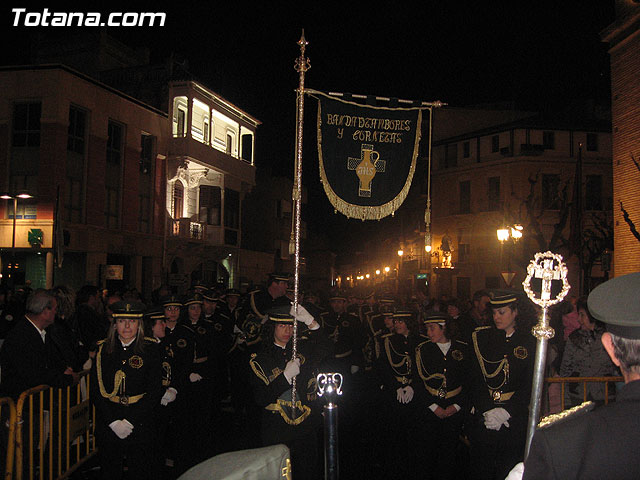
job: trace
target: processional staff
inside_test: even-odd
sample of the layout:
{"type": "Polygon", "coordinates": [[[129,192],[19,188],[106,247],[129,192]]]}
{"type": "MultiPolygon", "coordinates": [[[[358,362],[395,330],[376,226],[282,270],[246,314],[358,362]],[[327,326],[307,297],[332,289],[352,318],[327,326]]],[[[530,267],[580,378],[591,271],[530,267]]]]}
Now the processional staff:
{"type": "Polygon", "coordinates": [[[547,313],[549,307],[562,301],[567,294],[570,288],[567,278],[568,269],[564,263],[561,255],[548,251],[544,253],[536,253],[533,259],[527,268],[527,276],[523,283],[524,290],[532,302],[542,307],[542,312],[538,323],[532,329],[532,334],[537,338],[533,382],[524,459],[528,456],[532,439],[539,420],[545,369],[548,340],[554,337],[554,329],[550,327],[547,313]],[[534,278],[541,279],[541,288],[539,298],[531,287],[531,282],[534,278]],[[562,282],[562,288],[556,296],[552,298],[552,284],[553,280],[562,282]]]}
{"type": "MultiPolygon", "coordinates": [[[[304,36],[304,30],[302,30],[302,34],[298,44],[300,48],[300,55],[296,60],[294,68],[299,74],[299,86],[297,92],[297,104],[296,115],[297,119],[296,140],[296,160],[295,165],[296,169],[292,197],[294,205],[295,215],[295,222],[294,235],[295,245],[294,302],[293,306],[296,316],[298,312],[300,255],[301,196],[302,186],[302,154],[303,132],[304,104],[304,84],[306,71],[310,69],[310,61],[305,56],[305,50],[308,43],[304,36]]],[[[292,418],[296,418],[296,377],[292,378],[292,418]]],[[[293,341],[292,358],[297,358],[297,321],[293,321],[293,341]]]]}

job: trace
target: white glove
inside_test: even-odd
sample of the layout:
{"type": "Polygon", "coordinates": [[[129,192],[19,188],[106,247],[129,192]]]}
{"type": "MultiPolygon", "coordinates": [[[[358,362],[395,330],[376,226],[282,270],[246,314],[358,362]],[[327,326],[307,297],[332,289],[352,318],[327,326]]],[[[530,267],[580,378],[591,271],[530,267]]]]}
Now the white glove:
{"type": "Polygon", "coordinates": [[[92,359],[90,358],[88,358],[85,362],[82,367],[82,370],[87,370],[91,369],[92,363],[92,359]]]}
{"type": "Polygon", "coordinates": [[[506,480],[521,480],[523,477],[524,470],[524,466],[523,462],[518,462],[520,463],[516,464],[505,479],[506,480]]]}
{"type": "Polygon", "coordinates": [[[191,383],[194,383],[199,381],[203,378],[200,374],[196,373],[192,373],[189,375],[189,379],[191,383]]]}
{"type": "Polygon", "coordinates": [[[133,427],[131,423],[126,420],[117,420],[112,422],[109,426],[120,439],[124,439],[132,433],[133,427]]]}
{"type": "Polygon", "coordinates": [[[176,399],[177,394],[177,390],[173,387],[169,387],[165,392],[161,400],[161,405],[165,406],[172,402],[176,399]]]}
{"type": "Polygon", "coordinates": [[[487,429],[495,430],[499,430],[503,425],[509,427],[508,419],[510,418],[510,414],[503,408],[498,407],[490,410],[484,413],[483,415],[485,419],[484,422],[487,429]]]}
{"type": "Polygon", "coordinates": [[[401,403],[405,403],[404,401],[405,393],[403,388],[401,387],[400,386],[397,390],[397,401],[401,403]]]}
{"type": "Polygon", "coordinates": [[[354,374],[358,372],[359,370],[359,366],[355,365],[351,365],[350,370],[351,374],[354,374]]]}
{"type": "Polygon", "coordinates": [[[296,320],[304,323],[305,325],[310,326],[314,319],[314,318],[302,305],[298,305],[298,312],[296,316],[295,306],[291,307],[290,311],[290,315],[295,316],[296,320]]]}
{"type": "Polygon", "coordinates": [[[300,373],[300,359],[297,357],[288,362],[286,366],[284,371],[284,375],[290,385],[292,383],[292,379],[300,373]]]}
{"type": "Polygon", "coordinates": [[[405,396],[405,403],[409,403],[412,399],[414,395],[414,389],[410,386],[408,386],[404,388],[405,396]]]}

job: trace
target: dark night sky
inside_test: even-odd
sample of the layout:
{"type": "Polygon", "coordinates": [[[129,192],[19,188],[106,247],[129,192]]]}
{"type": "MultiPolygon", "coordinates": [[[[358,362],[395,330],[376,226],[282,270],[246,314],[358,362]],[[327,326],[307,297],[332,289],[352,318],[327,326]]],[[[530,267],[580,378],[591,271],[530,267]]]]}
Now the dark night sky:
{"type": "MultiPolygon", "coordinates": [[[[126,3],[128,11],[166,11],[166,27],[112,29],[108,32],[132,46],[151,46],[153,60],[165,59],[172,50],[187,56],[191,73],[204,84],[262,121],[257,138],[256,155],[258,167],[271,164],[277,173],[290,175],[293,168],[297,74],[293,68],[302,27],[309,42],[307,52],[312,67],[305,80],[308,88],[422,100],[441,100],[453,106],[509,101],[520,109],[557,110],[580,98],[609,99],[609,68],[606,45],[600,44],[598,33],[613,21],[613,0],[514,1],[454,2],[449,1],[385,2],[374,8],[374,2],[258,2],[258,6],[212,0],[208,2],[180,2],[177,7],[161,1],[149,4],[132,1],[126,3]]],[[[313,192],[318,179],[315,143],[315,104],[309,100],[305,126],[305,183],[313,192]]],[[[34,29],[11,27],[14,4],[4,8],[3,40],[14,47],[4,57],[13,58],[25,47],[34,29]]],[[[46,4],[50,11],[91,11],[87,3],[51,2],[46,4]]],[[[321,209],[330,210],[327,199],[319,199],[321,209]]],[[[120,11],[112,3],[101,11],[120,11]]],[[[28,11],[42,11],[31,2],[28,11]]]]}

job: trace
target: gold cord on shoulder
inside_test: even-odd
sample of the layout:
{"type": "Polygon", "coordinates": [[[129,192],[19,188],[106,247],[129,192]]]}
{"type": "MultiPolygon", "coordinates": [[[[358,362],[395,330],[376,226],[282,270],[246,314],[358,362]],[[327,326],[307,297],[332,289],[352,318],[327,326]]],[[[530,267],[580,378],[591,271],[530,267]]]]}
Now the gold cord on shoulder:
{"type": "Polygon", "coordinates": [[[500,389],[507,381],[509,373],[509,366],[508,359],[504,358],[499,361],[491,361],[484,358],[479,349],[477,338],[477,331],[473,331],[472,337],[474,348],[481,370],[486,381],[487,379],[496,377],[501,372],[503,372],[505,376],[502,383],[494,389],[500,389]],[[498,364],[496,370],[491,373],[487,373],[486,364],[498,364]]]}
{"type": "Polygon", "coordinates": [[[103,344],[99,346],[99,348],[96,357],[96,363],[97,377],[99,389],[102,397],[106,398],[110,398],[114,397],[118,393],[125,394],[125,380],[126,376],[124,372],[120,369],[116,371],[114,379],[114,387],[113,392],[109,393],[105,390],[102,373],[102,355],[103,344]],[[120,387],[123,389],[120,392],[120,387]]]}

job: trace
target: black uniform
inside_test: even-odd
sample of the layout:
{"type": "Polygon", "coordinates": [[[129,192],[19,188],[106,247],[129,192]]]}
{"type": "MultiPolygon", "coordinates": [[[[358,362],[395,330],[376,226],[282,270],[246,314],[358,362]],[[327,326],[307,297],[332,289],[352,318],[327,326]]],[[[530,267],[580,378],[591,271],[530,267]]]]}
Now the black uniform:
{"type": "Polygon", "coordinates": [[[346,312],[339,314],[332,312],[326,312],[321,315],[320,324],[328,336],[334,344],[334,351],[333,360],[330,361],[330,367],[341,373],[345,379],[351,378],[351,366],[362,366],[363,362],[361,349],[362,343],[360,334],[359,321],[358,317],[354,314],[346,312]]]}
{"type": "Polygon", "coordinates": [[[384,415],[378,420],[382,428],[383,447],[387,456],[386,466],[388,478],[408,479],[413,478],[419,478],[416,468],[419,458],[423,453],[415,448],[415,443],[419,428],[417,403],[415,398],[407,403],[403,403],[398,400],[398,389],[410,386],[415,390],[413,383],[415,368],[415,350],[417,346],[425,338],[411,332],[408,336],[392,333],[382,336],[383,343],[382,352],[378,362],[377,368],[381,382],[382,400],[380,407],[384,415]]]}
{"type": "Polygon", "coordinates": [[[470,431],[471,441],[471,469],[478,478],[505,478],[513,466],[523,459],[535,352],[535,339],[529,332],[516,329],[511,337],[507,337],[504,331],[491,327],[480,327],[472,334],[472,347],[475,358],[472,363],[471,384],[470,394],[475,413],[470,431]],[[495,408],[504,408],[510,415],[508,427],[502,426],[498,431],[485,428],[483,414],[495,408]]]}
{"type": "Polygon", "coordinates": [[[541,478],[569,480],[576,479],[615,479],[628,480],[640,478],[640,464],[636,452],[640,436],[640,379],[626,384],[619,392],[615,402],[566,419],[536,431],[525,466],[524,480],[529,480],[541,478]]]}
{"type": "Polygon", "coordinates": [[[170,387],[175,388],[178,393],[175,401],[165,406],[160,406],[158,413],[162,418],[158,421],[159,435],[165,434],[166,438],[162,459],[166,458],[174,461],[176,471],[183,471],[189,466],[191,453],[189,442],[183,440],[191,437],[192,433],[184,420],[184,414],[190,410],[187,393],[195,349],[194,332],[188,327],[179,323],[172,329],[165,327],[165,337],[161,339],[160,346],[163,353],[163,392],[170,387]]]}
{"type": "Polygon", "coordinates": [[[318,460],[317,430],[320,426],[319,408],[316,406],[315,379],[320,361],[329,354],[331,346],[321,328],[314,331],[309,330],[299,340],[298,346],[300,361],[300,373],[296,378],[296,410],[292,413],[291,394],[292,388],[283,374],[287,363],[291,358],[291,340],[285,348],[273,344],[265,344],[259,353],[251,355],[250,366],[253,373],[251,379],[255,401],[262,409],[262,439],[265,446],[284,442],[291,450],[294,478],[298,479],[319,478],[318,460]]]}
{"type": "Polygon", "coordinates": [[[91,377],[91,397],[96,409],[96,437],[100,453],[101,476],[105,479],[116,479],[122,477],[123,458],[126,457],[129,478],[150,479],[152,471],[150,467],[154,459],[155,429],[153,414],[155,406],[159,403],[162,395],[162,371],[159,345],[152,339],[145,339],[142,350],[137,352],[133,346],[124,347],[120,340],[116,338],[113,352],[108,352],[104,341],[98,342],[98,349],[91,377]],[[134,426],[132,433],[124,439],[120,439],[109,426],[113,421],[125,419],[134,426]]]}
{"type": "Polygon", "coordinates": [[[433,479],[450,479],[457,478],[458,468],[455,461],[457,446],[468,401],[468,370],[470,363],[468,345],[454,339],[445,354],[438,344],[427,341],[420,344],[416,350],[416,366],[413,385],[416,392],[415,397],[423,426],[422,431],[425,435],[421,436],[422,451],[425,452],[425,463],[432,466],[429,471],[433,479]],[[434,411],[437,406],[445,410],[453,404],[459,412],[445,418],[438,417],[434,411]]]}

